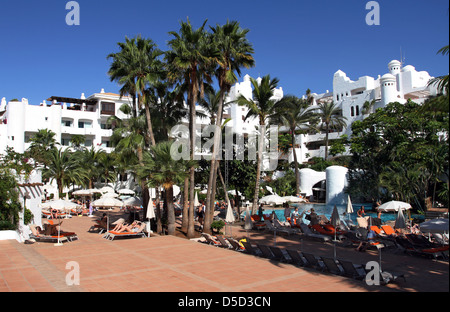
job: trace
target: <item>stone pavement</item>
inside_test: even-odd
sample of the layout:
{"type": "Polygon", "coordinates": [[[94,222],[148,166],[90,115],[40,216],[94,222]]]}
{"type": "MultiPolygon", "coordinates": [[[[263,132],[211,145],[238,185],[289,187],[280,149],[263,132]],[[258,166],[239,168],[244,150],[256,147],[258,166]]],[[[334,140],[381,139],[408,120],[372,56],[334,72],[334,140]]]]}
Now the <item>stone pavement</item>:
{"type": "MultiPolygon", "coordinates": [[[[79,240],[66,243],[62,246],[55,246],[51,243],[38,242],[30,245],[20,244],[14,240],[0,241],[0,292],[7,292],[143,292],[364,292],[417,291],[449,291],[448,262],[425,259],[389,252],[382,253],[382,269],[404,272],[406,276],[406,282],[384,286],[368,286],[364,282],[265,259],[172,236],[157,236],[148,238],[118,239],[111,241],[102,238],[100,234],[87,232],[94,218],[76,217],[63,221],[62,230],[77,232],[79,240]],[[72,267],[66,268],[66,264],[74,260],[79,266],[80,285],[68,286],[65,278],[71,271],[72,267]]],[[[253,231],[249,234],[251,241],[308,251],[317,255],[332,256],[333,246],[302,239],[297,235],[277,236],[275,240],[273,234],[253,231]]],[[[338,258],[348,259],[358,263],[365,263],[372,260],[378,261],[378,253],[374,251],[357,252],[350,248],[337,247],[338,258]]],[[[239,226],[235,226],[230,230],[234,237],[241,238],[247,236],[246,232],[239,226]]]]}

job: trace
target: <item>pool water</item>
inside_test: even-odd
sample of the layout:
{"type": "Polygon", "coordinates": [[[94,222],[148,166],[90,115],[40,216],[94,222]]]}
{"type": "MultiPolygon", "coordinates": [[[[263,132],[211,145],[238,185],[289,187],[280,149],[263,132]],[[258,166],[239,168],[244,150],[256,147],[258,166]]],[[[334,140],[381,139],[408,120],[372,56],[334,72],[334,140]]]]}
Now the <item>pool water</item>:
{"type": "MultiPolygon", "coordinates": [[[[324,215],[330,220],[334,205],[318,204],[301,204],[292,204],[291,206],[297,207],[300,215],[303,211],[307,212],[313,207],[315,211],[318,215],[324,215]]],[[[354,212],[350,214],[350,218],[354,224],[357,224],[356,217],[357,219],[357,211],[363,206],[366,213],[365,215],[375,218],[377,217],[377,213],[372,211],[372,206],[369,202],[369,204],[352,204],[354,212]]],[[[278,218],[282,222],[286,220],[284,216],[284,209],[265,209],[262,214],[270,214],[274,211],[278,218]]],[[[395,221],[397,214],[393,212],[391,213],[381,213],[381,219],[382,223],[386,223],[388,221],[395,221]]],[[[347,209],[346,205],[336,205],[340,216],[342,220],[348,220],[348,215],[343,216],[347,209]]],[[[425,216],[413,214],[410,217],[418,219],[423,219],[425,216]]],[[[305,219],[305,214],[303,218],[303,223],[309,224],[309,221],[305,219]]],[[[290,210],[293,211],[294,207],[290,210]]]]}

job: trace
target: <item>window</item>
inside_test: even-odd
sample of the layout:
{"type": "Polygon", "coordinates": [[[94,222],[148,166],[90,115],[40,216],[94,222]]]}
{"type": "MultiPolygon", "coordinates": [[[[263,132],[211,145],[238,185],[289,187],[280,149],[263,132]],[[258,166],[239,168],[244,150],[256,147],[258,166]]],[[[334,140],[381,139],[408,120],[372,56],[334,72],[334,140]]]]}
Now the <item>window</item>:
{"type": "Polygon", "coordinates": [[[92,128],[92,122],[90,121],[78,121],[78,128],[92,128]]]}
{"type": "Polygon", "coordinates": [[[61,122],[61,125],[67,127],[72,127],[72,121],[70,120],[64,120],[64,118],[61,122]]]}
{"type": "Polygon", "coordinates": [[[70,139],[68,138],[61,138],[61,145],[66,146],[70,146],[70,139]]]}
{"type": "Polygon", "coordinates": [[[351,110],[351,116],[354,116],[354,108],[352,105],[351,110]]]}
{"type": "Polygon", "coordinates": [[[107,102],[101,102],[101,114],[110,115],[114,115],[115,113],[115,103],[107,102]]]}
{"type": "Polygon", "coordinates": [[[356,115],[359,116],[359,106],[356,106],[356,115]]]}

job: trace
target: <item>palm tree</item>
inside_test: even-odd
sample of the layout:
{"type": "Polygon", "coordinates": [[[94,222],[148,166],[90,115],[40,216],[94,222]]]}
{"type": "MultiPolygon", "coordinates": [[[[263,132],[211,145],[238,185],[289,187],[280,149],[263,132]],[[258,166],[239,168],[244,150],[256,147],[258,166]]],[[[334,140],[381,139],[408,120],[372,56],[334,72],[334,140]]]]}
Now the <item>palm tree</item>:
{"type": "Polygon", "coordinates": [[[222,116],[224,108],[224,102],[226,94],[237,80],[237,75],[241,76],[241,67],[249,68],[254,66],[255,62],[252,55],[254,51],[252,46],[249,42],[246,37],[249,30],[240,28],[238,21],[227,21],[226,25],[216,25],[216,27],[210,27],[212,31],[212,42],[218,54],[216,58],[217,67],[215,73],[218,83],[220,91],[218,98],[215,123],[216,129],[211,160],[210,173],[207,192],[205,218],[204,228],[208,233],[210,230],[210,223],[212,222],[214,210],[215,192],[217,176],[217,168],[219,168],[219,163],[216,159],[218,154],[219,144],[221,137],[220,131],[222,126],[222,116]]]}
{"type": "MultiPolygon", "coordinates": [[[[449,96],[449,78],[448,74],[446,75],[437,77],[430,80],[428,84],[429,85],[437,84],[437,89],[438,93],[444,93],[449,96]]],[[[437,54],[448,55],[449,53],[449,45],[447,45],[438,50],[437,54]]],[[[448,112],[448,108],[447,106],[447,110],[448,112]]]]}
{"type": "Polygon", "coordinates": [[[287,127],[291,134],[291,142],[294,161],[296,181],[296,193],[300,194],[300,188],[299,173],[297,155],[295,151],[295,132],[297,128],[308,127],[308,128],[315,123],[316,119],[315,115],[312,110],[307,108],[310,104],[307,99],[301,99],[293,95],[287,95],[278,102],[276,104],[276,112],[271,119],[287,127]]]}
{"type": "Polygon", "coordinates": [[[57,185],[59,193],[62,193],[65,186],[69,186],[73,181],[77,182],[83,179],[87,178],[85,170],[77,165],[77,162],[74,157],[73,158],[69,149],[62,150],[62,149],[53,148],[49,151],[48,156],[48,166],[42,170],[42,177],[51,181],[56,180],[57,185]]]}
{"type": "Polygon", "coordinates": [[[70,142],[72,143],[72,147],[76,150],[78,150],[82,149],[82,144],[86,143],[85,142],[85,136],[83,135],[72,135],[70,142]]]}
{"type": "Polygon", "coordinates": [[[38,163],[42,163],[46,167],[48,160],[47,153],[57,146],[58,144],[55,139],[56,133],[48,129],[40,129],[37,133],[30,138],[31,145],[28,149],[29,155],[38,163]]]}
{"type": "Polygon", "coordinates": [[[137,99],[137,107],[133,102],[133,113],[136,117],[138,111],[144,103],[145,109],[149,136],[152,145],[156,145],[153,133],[150,111],[146,100],[144,91],[149,83],[155,83],[158,79],[162,69],[162,62],[158,59],[163,53],[151,39],[145,39],[138,35],[136,38],[125,38],[125,43],[118,43],[121,50],[117,53],[109,54],[107,58],[114,59],[108,72],[111,81],[116,81],[121,84],[120,95],[122,96],[127,93],[132,95],[134,100],[137,99]]]}
{"type": "Polygon", "coordinates": [[[325,140],[325,161],[328,157],[328,142],[329,134],[330,130],[334,129],[339,130],[344,127],[346,127],[346,122],[347,118],[342,115],[342,109],[338,107],[336,103],[330,102],[325,103],[319,103],[318,106],[319,106],[317,114],[321,122],[321,129],[325,131],[326,135],[325,140]]]}
{"type": "Polygon", "coordinates": [[[149,176],[148,187],[155,186],[162,186],[165,190],[165,203],[167,208],[168,228],[168,235],[175,235],[175,217],[173,201],[173,186],[183,182],[186,176],[188,176],[191,166],[195,166],[195,161],[186,161],[182,159],[174,160],[171,154],[171,150],[172,142],[166,141],[157,144],[151,148],[151,151],[144,154],[144,166],[138,168],[139,176],[149,176]]]}
{"type": "MultiPolygon", "coordinates": [[[[180,22],[180,28],[179,33],[172,31],[168,33],[174,37],[167,43],[170,49],[166,54],[166,62],[168,66],[168,79],[171,81],[179,81],[187,85],[187,100],[189,107],[190,154],[190,159],[193,160],[195,151],[195,126],[196,110],[195,106],[197,103],[199,92],[202,96],[204,90],[203,83],[204,79],[211,80],[206,70],[211,62],[211,57],[210,44],[208,47],[208,39],[204,28],[206,24],[207,20],[204,21],[201,27],[194,30],[188,18],[187,22],[180,22]]],[[[195,179],[194,177],[195,169],[192,165],[190,172],[190,176],[189,195],[190,199],[189,214],[189,222],[187,236],[190,238],[194,237],[194,195],[195,179]]]]}
{"type": "Polygon", "coordinates": [[[239,106],[247,106],[249,110],[245,118],[246,119],[250,117],[259,117],[259,137],[258,150],[257,163],[256,182],[252,208],[252,213],[255,214],[257,210],[257,206],[259,197],[259,190],[261,171],[263,145],[265,141],[265,131],[266,123],[275,112],[276,104],[277,100],[273,98],[274,91],[277,86],[279,81],[277,78],[271,79],[269,74],[262,78],[259,84],[257,80],[250,78],[253,88],[252,95],[253,93],[253,99],[248,99],[241,94],[236,101],[239,106]]]}

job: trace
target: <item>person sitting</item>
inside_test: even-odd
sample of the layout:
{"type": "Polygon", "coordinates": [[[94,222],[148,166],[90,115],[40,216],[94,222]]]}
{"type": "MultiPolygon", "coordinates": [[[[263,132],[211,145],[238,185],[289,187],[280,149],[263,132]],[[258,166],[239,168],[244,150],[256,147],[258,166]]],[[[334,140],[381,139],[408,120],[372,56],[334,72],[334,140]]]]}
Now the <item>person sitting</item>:
{"type": "Polygon", "coordinates": [[[363,217],[365,215],[364,206],[360,206],[362,207],[358,210],[357,215],[359,217],[363,217]]]}
{"type": "Polygon", "coordinates": [[[122,232],[136,232],[138,231],[140,226],[141,226],[141,222],[136,220],[133,223],[129,224],[119,224],[112,230],[115,232],[121,233],[122,232]]]}
{"type": "Polygon", "coordinates": [[[311,208],[309,212],[310,212],[308,216],[305,218],[310,221],[310,225],[314,225],[319,224],[319,220],[320,222],[318,215],[315,213],[314,208],[311,208]]]}

